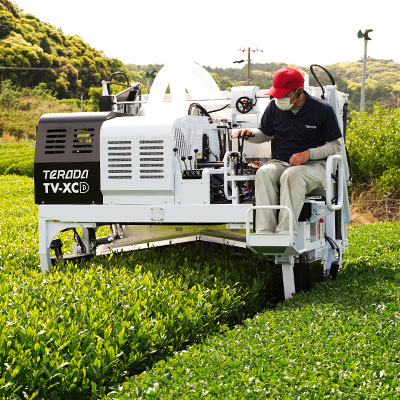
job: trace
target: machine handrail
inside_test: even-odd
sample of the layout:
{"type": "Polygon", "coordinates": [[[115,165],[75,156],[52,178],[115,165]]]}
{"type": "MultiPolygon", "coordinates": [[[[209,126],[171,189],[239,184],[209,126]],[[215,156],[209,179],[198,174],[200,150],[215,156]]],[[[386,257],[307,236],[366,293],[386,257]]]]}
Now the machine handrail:
{"type": "Polygon", "coordinates": [[[228,178],[227,180],[228,172],[228,159],[230,155],[231,154],[236,152],[226,152],[223,159],[223,166],[224,186],[224,194],[226,198],[226,199],[239,201],[238,196],[239,196],[238,189],[236,192],[236,197],[233,192],[234,188],[234,185],[232,181],[232,194],[229,194],[228,185],[228,178]]]}
{"type": "Polygon", "coordinates": [[[342,156],[338,154],[331,155],[327,158],[326,167],[326,203],[328,210],[332,211],[336,211],[341,209],[343,205],[343,187],[344,169],[342,156]],[[333,186],[334,180],[332,176],[334,167],[336,165],[335,161],[339,162],[338,163],[338,170],[337,189],[338,193],[337,204],[332,204],[333,186]]]}
{"type": "Polygon", "coordinates": [[[279,210],[283,209],[287,211],[289,216],[289,235],[290,243],[294,243],[293,222],[293,214],[292,210],[288,207],[283,205],[271,205],[267,206],[253,206],[248,208],[246,212],[246,220],[245,218],[246,226],[246,240],[247,244],[249,242],[250,228],[250,213],[257,209],[272,210],[279,210]]]}
{"type": "Polygon", "coordinates": [[[223,160],[223,168],[224,190],[224,195],[227,200],[232,200],[232,203],[239,204],[239,189],[235,182],[242,181],[255,181],[255,175],[229,175],[228,164],[228,159],[231,153],[242,154],[239,152],[231,151],[225,153],[223,160]],[[231,194],[229,193],[228,182],[232,182],[231,194]]]}

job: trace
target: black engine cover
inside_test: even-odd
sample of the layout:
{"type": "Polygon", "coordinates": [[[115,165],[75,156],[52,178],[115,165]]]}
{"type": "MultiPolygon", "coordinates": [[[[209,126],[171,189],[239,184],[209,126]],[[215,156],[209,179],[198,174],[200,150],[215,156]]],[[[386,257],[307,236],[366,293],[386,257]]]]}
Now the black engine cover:
{"type": "Polygon", "coordinates": [[[103,204],[103,198],[100,186],[100,131],[102,123],[107,119],[113,118],[116,114],[109,112],[94,113],[50,114],[45,115],[40,119],[37,130],[34,170],[35,188],[35,204],[103,204]]]}

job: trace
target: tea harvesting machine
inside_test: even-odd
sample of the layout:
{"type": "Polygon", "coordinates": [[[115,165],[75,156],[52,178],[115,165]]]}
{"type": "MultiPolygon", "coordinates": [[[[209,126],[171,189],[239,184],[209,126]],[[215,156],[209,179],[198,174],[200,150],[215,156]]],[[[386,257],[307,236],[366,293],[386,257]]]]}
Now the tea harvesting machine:
{"type": "MultiPolygon", "coordinates": [[[[99,112],[45,114],[39,120],[34,164],[35,198],[39,211],[39,253],[42,272],[48,272],[55,260],[87,257],[121,251],[200,240],[248,248],[257,253],[273,258],[275,263],[281,264],[285,299],[299,289],[295,279],[296,267],[319,260],[326,276],[334,277],[341,265],[343,254],[347,246],[347,224],[351,221],[347,191],[349,167],[344,144],[342,153],[327,157],[326,188],[310,194],[305,201],[298,225],[298,236],[294,238],[292,224],[288,234],[261,234],[254,231],[256,210],[265,207],[254,204],[255,192],[254,182],[258,168],[273,156],[274,148],[270,143],[257,144],[241,139],[231,139],[234,129],[258,128],[264,109],[272,99],[256,86],[233,87],[229,92],[221,92],[212,77],[196,63],[182,66],[164,66],[157,76],[149,95],[141,95],[141,84],[131,84],[125,73],[117,72],[104,82],[99,112]],[[63,254],[61,239],[54,237],[65,230],[73,230],[75,238],[72,254],[63,254]],[[113,95],[111,89],[118,74],[127,81],[122,91],[113,95]],[[110,226],[109,235],[99,237],[96,232],[104,225],[110,226]]],[[[329,85],[310,86],[306,77],[305,90],[315,96],[322,96],[334,108],[345,141],[347,94],[338,91],[334,82],[329,85]]],[[[294,218],[291,209],[279,210],[294,218]]],[[[286,208],[278,205],[269,208],[286,208]]]]}

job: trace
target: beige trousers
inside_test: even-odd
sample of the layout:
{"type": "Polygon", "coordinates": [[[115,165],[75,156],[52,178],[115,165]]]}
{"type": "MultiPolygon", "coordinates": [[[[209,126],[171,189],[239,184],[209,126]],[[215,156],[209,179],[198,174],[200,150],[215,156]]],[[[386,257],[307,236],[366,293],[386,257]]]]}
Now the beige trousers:
{"type": "MultiPolygon", "coordinates": [[[[293,211],[293,228],[294,236],[297,237],[297,222],[307,194],[315,189],[325,187],[325,176],[326,160],[309,161],[299,166],[291,166],[287,162],[276,160],[271,160],[264,165],[257,171],[255,183],[256,197],[256,205],[285,205],[293,211]]],[[[256,232],[284,233],[288,233],[289,227],[289,217],[287,211],[281,210],[278,214],[278,210],[257,210],[256,219],[256,232]]]]}

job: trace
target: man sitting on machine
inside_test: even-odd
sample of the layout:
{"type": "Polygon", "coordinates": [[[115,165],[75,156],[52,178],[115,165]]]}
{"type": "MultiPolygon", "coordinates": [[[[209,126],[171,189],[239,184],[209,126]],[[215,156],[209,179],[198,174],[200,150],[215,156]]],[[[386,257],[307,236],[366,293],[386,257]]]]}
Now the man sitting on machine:
{"type": "MultiPolygon", "coordinates": [[[[272,88],[266,93],[275,99],[269,103],[262,117],[259,129],[248,129],[238,130],[233,134],[233,138],[252,135],[247,139],[253,142],[260,143],[274,139],[276,146],[276,157],[263,165],[257,172],[255,184],[257,206],[270,205],[283,205],[289,207],[293,212],[293,234],[297,237],[297,222],[307,194],[318,188],[325,188],[325,169],[327,156],[341,152],[341,131],[333,108],[326,102],[310,95],[304,91],[304,78],[300,72],[293,68],[286,67],[277,71],[274,75],[272,88]]],[[[271,233],[288,234],[289,228],[289,218],[287,212],[281,211],[278,217],[278,210],[257,210],[256,233],[271,233]]]]}

